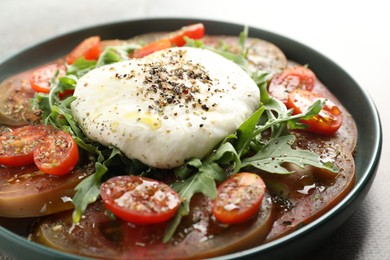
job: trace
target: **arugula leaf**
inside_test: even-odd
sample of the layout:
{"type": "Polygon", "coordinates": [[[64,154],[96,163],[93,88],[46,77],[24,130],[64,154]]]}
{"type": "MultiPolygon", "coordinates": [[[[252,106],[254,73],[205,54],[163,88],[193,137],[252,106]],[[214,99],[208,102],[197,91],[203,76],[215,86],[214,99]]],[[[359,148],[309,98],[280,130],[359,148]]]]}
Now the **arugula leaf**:
{"type": "MultiPolygon", "coordinates": [[[[197,193],[202,193],[211,198],[215,198],[217,194],[217,190],[214,178],[213,177],[216,173],[211,165],[206,164],[201,167],[197,173],[193,175],[189,178],[182,182],[175,183],[172,187],[174,189],[178,192],[180,196],[183,201],[178,210],[174,219],[170,223],[165,233],[163,240],[164,243],[169,241],[180,223],[182,217],[189,214],[189,207],[190,201],[193,195],[197,193]]],[[[223,170],[221,167],[220,169],[223,175],[223,170]]],[[[221,174],[221,172],[218,173],[221,174]]]]}
{"type": "Polygon", "coordinates": [[[249,48],[246,48],[246,41],[248,37],[248,26],[245,26],[243,31],[241,32],[239,36],[240,54],[242,56],[246,59],[248,54],[249,48]]]}
{"type": "Polygon", "coordinates": [[[293,163],[302,168],[306,165],[310,165],[319,168],[329,170],[333,172],[337,172],[338,168],[334,165],[331,166],[322,162],[320,156],[316,154],[309,151],[301,150],[295,150],[290,147],[296,140],[295,136],[291,135],[287,135],[272,139],[255,155],[249,158],[245,158],[242,162],[242,167],[253,166],[261,170],[268,172],[280,174],[288,174],[292,173],[283,167],[283,163],[289,162],[293,163]]]}
{"type": "Polygon", "coordinates": [[[223,48],[218,48],[218,49],[202,44],[204,43],[200,40],[196,40],[190,39],[188,37],[184,38],[186,42],[186,46],[190,47],[206,49],[216,53],[227,59],[232,61],[238,65],[247,72],[249,73],[248,62],[244,54],[238,53],[240,54],[233,53],[223,48]]]}
{"type": "Polygon", "coordinates": [[[269,103],[271,98],[268,93],[267,88],[267,82],[269,78],[269,74],[265,72],[261,71],[254,71],[256,72],[252,72],[251,75],[252,78],[259,88],[260,92],[260,100],[262,104],[267,104],[269,103]]]}
{"type": "Polygon", "coordinates": [[[81,217],[84,212],[89,204],[95,202],[100,193],[100,181],[103,175],[107,172],[107,168],[101,163],[97,162],[95,165],[95,173],[89,176],[81,182],[74,188],[76,192],[72,199],[75,208],[72,215],[73,221],[75,223],[79,223],[81,217]]]}
{"type": "Polygon", "coordinates": [[[179,209],[174,218],[170,223],[165,233],[163,240],[164,243],[168,242],[173,235],[183,217],[189,214],[189,207],[191,199],[196,193],[202,193],[211,199],[215,198],[217,194],[216,181],[223,182],[227,177],[226,168],[220,166],[234,163],[239,167],[235,167],[236,171],[231,173],[235,173],[241,166],[239,157],[235,149],[232,144],[228,142],[231,138],[235,138],[235,135],[230,135],[222,142],[220,146],[202,161],[200,159],[194,158],[189,161],[177,171],[176,175],[183,176],[188,174],[187,167],[199,169],[196,173],[194,173],[188,178],[181,182],[177,182],[172,185],[172,188],[178,192],[183,201],[179,209]]]}
{"type": "Polygon", "coordinates": [[[238,128],[236,132],[238,140],[237,141],[235,145],[235,148],[239,156],[245,154],[245,151],[249,145],[249,144],[252,140],[253,136],[253,132],[255,131],[257,125],[258,125],[260,118],[263,113],[265,109],[263,105],[248,119],[238,128]]]}
{"type": "Polygon", "coordinates": [[[72,215],[74,224],[80,221],[81,216],[85,211],[88,205],[96,201],[100,194],[100,186],[101,180],[104,174],[108,171],[108,167],[115,156],[121,156],[121,152],[115,148],[111,148],[111,152],[110,156],[105,160],[101,153],[98,160],[95,164],[95,172],[91,175],[78,184],[75,188],[76,193],[73,197],[73,201],[75,208],[72,215]]]}
{"type": "Polygon", "coordinates": [[[80,57],[72,64],[67,66],[67,75],[73,75],[77,77],[78,78],[82,76],[88,72],[96,67],[97,62],[93,60],[86,60],[82,57],[80,57]]]}
{"type": "Polygon", "coordinates": [[[287,124],[293,129],[302,128],[299,122],[302,119],[308,119],[318,114],[318,113],[322,108],[325,104],[326,100],[318,100],[313,103],[305,112],[296,115],[292,115],[293,110],[288,110],[282,102],[274,98],[271,98],[268,104],[263,105],[267,111],[268,121],[262,125],[259,125],[255,131],[254,130],[254,135],[259,135],[267,129],[272,127],[272,137],[277,137],[284,133],[288,132],[286,124],[287,124]]]}
{"type": "Polygon", "coordinates": [[[73,64],[67,66],[67,75],[72,75],[79,78],[87,73],[93,69],[100,67],[104,65],[110,64],[121,61],[128,60],[129,58],[129,53],[135,50],[140,48],[140,45],[136,44],[129,44],[125,45],[111,46],[106,47],[104,51],[100,55],[98,61],[90,60],[86,60],[82,57],[78,58],[73,64]]]}

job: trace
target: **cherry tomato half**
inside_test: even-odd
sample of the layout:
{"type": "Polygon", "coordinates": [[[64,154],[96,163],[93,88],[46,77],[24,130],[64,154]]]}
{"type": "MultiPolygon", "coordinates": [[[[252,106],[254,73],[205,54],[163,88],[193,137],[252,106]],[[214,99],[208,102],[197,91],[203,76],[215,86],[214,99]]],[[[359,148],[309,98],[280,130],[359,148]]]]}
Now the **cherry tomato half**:
{"type": "Polygon", "coordinates": [[[51,87],[51,83],[53,79],[57,79],[60,77],[65,76],[66,72],[66,69],[64,65],[55,64],[51,64],[46,66],[45,66],[34,71],[29,80],[32,87],[36,92],[49,93],[51,87]]]}
{"type": "Polygon", "coordinates": [[[7,166],[25,166],[34,163],[33,151],[37,146],[42,139],[49,133],[46,127],[42,125],[37,126],[35,125],[28,125],[12,129],[10,131],[4,132],[0,135],[0,164],[7,166]]]}
{"type": "Polygon", "coordinates": [[[100,54],[100,42],[101,40],[99,36],[93,36],[88,38],[83,41],[78,45],[67,55],[66,60],[67,63],[70,64],[74,63],[78,58],[82,57],[87,60],[97,60],[100,54]]]}
{"type": "Polygon", "coordinates": [[[44,139],[37,147],[34,151],[33,155],[35,163],[40,170],[46,173],[54,175],[64,175],[71,172],[78,162],[79,154],[78,148],[76,143],[70,134],[63,131],[57,131],[48,135],[44,139]]]}
{"type": "Polygon", "coordinates": [[[213,213],[217,220],[223,223],[230,224],[241,223],[255,216],[259,209],[265,193],[266,187],[261,177],[253,173],[243,172],[234,175],[219,185],[217,197],[213,202],[212,209],[213,213]]]}
{"type": "Polygon", "coordinates": [[[203,37],[205,33],[205,29],[203,23],[195,24],[183,27],[181,29],[174,32],[170,33],[168,37],[148,44],[133,53],[132,56],[134,58],[141,58],[150,54],[154,52],[176,46],[180,47],[185,45],[184,37],[187,37],[191,39],[199,39],[203,37]]]}
{"type": "Polygon", "coordinates": [[[313,89],[316,81],[316,77],[314,73],[308,68],[303,66],[297,66],[295,67],[287,68],[273,78],[270,83],[268,90],[270,95],[278,99],[286,104],[287,102],[288,96],[290,92],[296,89],[304,89],[310,91],[313,89]]]}
{"type": "Polygon", "coordinates": [[[137,176],[118,176],[110,179],[101,185],[101,196],[107,208],[115,215],[123,220],[137,224],[146,224],[161,223],[167,221],[175,214],[180,204],[180,198],[176,191],[175,191],[167,185],[156,180],[137,176]]]}
{"type": "MultiPolygon", "coordinates": [[[[301,121],[309,126],[306,130],[311,132],[329,135],[333,134],[339,129],[342,124],[343,119],[341,111],[333,102],[327,100],[323,108],[319,114],[308,120],[303,120],[301,121]]],[[[287,103],[287,107],[294,109],[294,114],[299,114],[306,111],[309,106],[313,104],[316,100],[320,99],[324,99],[321,95],[308,91],[300,89],[292,91],[289,95],[287,103]]]]}

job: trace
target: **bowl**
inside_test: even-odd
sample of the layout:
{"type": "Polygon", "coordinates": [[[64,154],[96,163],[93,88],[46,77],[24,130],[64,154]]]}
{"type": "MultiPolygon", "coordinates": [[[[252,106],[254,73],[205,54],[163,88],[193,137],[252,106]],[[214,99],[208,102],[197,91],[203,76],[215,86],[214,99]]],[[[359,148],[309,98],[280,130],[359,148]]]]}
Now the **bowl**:
{"type": "MultiPolygon", "coordinates": [[[[356,184],[352,191],[338,204],[319,218],[296,231],[279,239],[247,250],[214,258],[218,259],[275,259],[301,256],[321,243],[351,216],[359,206],[369,190],[374,179],[380,158],[382,143],[382,134],[379,116],[375,105],[365,90],[361,87],[341,68],[328,58],[314,50],[298,42],[265,30],[249,27],[249,35],[266,40],[275,44],[284,52],[288,59],[303,64],[309,64],[318,77],[342,103],[349,111],[355,119],[358,129],[358,139],[355,157],[356,169],[356,184]]],[[[75,31],[46,40],[24,49],[0,62],[0,81],[14,74],[40,65],[65,55],[78,43],[85,38],[92,35],[99,35],[104,39],[125,39],[144,33],[160,31],[171,31],[186,25],[199,22],[204,23],[208,34],[215,35],[221,34],[237,36],[243,29],[243,25],[219,21],[177,18],[179,19],[141,19],[100,25],[75,31]]],[[[35,243],[5,228],[0,225],[0,258],[9,257],[13,259],[80,259],[80,257],[51,249],[35,243]]]]}

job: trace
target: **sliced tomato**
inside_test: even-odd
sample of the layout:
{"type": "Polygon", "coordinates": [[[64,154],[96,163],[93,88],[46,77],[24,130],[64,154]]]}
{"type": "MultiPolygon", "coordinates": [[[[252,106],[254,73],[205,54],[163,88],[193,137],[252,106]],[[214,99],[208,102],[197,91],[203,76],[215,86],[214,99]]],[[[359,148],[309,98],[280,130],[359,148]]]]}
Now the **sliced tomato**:
{"type": "Polygon", "coordinates": [[[118,176],[110,179],[101,185],[101,196],[107,208],[118,217],[126,221],[136,224],[148,224],[165,222],[173,216],[177,210],[180,204],[180,198],[176,191],[175,191],[167,185],[161,182],[155,180],[137,176],[118,176]]]}
{"type": "Polygon", "coordinates": [[[201,194],[197,194],[191,199],[189,215],[183,217],[172,239],[167,243],[162,242],[167,227],[167,223],[144,225],[138,225],[123,221],[119,218],[112,219],[106,212],[104,204],[100,201],[90,204],[78,225],[74,225],[71,211],[39,219],[39,223],[35,223],[31,236],[31,240],[58,250],[94,258],[109,259],[136,259],[140,260],[161,259],[207,259],[251,248],[262,243],[272,227],[275,215],[274,209],[270,195],[266,193],[258,215],[251,220],[241,224],[233,225],[226,225],[216,221],[211,212],[209,199],[201,194]]]}
{"type": "Polygon", "coordinates": [[[171,44],[179,47],[184,46],[186,43],[184,38],[187,37],[191,39],[200,39],[203,37],[205,33],[205,29],[203,24],[202,23],[199,23],[195,24],[183,27],[179,30],[175,32],[172,33],[169,38],[171,44]]]}
{"type": "Polygon", "coordinates": [[[78,58],[82,57],[87,60],[97,60],[101,52],[100,47],[100,42],[101,40],[99,36],[93,36],[88,38],[83,41],[78,45],[67,55],[66,60],[67,63],[70,64],[74,63],[78,58]]]}
{"type": "Polygon", "coordinates": [[[263,179],[267,186],[267,190],[272,194],[274,206],[277,211],[272,230],[267,237],[267,241],[274,240],[294,231],[318,218],[330,210],[342,200],[354,188],[356,179],[354,158],[348,148],[334,139],[324,139],[318,138],[318,134],[313,134],[301,131],[299,133],[295,132],[297,138],[296,143],[297,149],[310,151],[319,155],[322,161],[335,164],[340,170],[337,174],[313,167],[309,166],[302,168],[290,163],[284,165],[292,174],[275,174],[263,172],[259,173],[263,179]]]}
{"type": "Polygon", "coordinates": [[[49,93],[50,91],[51,85],[51,81],[56,80],[60,77],[65,76],[66,72],[66,69],[64,65],[56,64],[51,64],[40,68],[33,72],[29,80],[32,87],[36,92],[49,93]]]}
{"type": "Polygon", "coordinates": [[[35,163],[40,170],[46,173],[56,175],[64,175],[71,172],[77,164],[79,156],[79,153],[77,145],[71,135],[63,131],[56,131],[45,137],[43,141],[38,145],[33,154],[34,160],[35,163]]]}
{"type": "Polygon", "coordinates": [[[44,173],[37,168],[35,164],[21,167],[0,167],[0,216],[10,218],[22,218],[38,216],[49,215],[74,208],[74,205],[71,199],[75,192],[75,187],[83,180],[94,172],[95,168],[93,163],[88,164],[74,169],[71,174],[63,176],[56,176],[44,173]]]}
{"type": "MultiPolygon", "coordinates": [[[[327,100],[323,108],[319,114],[308,120],[303,120],[301,121],[309,126],[306,130],[311,132],[329,135],[333,134],[339,129],[342,124],[343,118],[341,111],[334,103],[329,100],[327,100]]],[[[298,89],[290,93],[286,104],[288,108],[294,108],[294,114],[299,114],[306,111],[309,106],[313,104],[316,100],[321,99],[325,99],[320,95],[306,90],[298,89]]]]}
{"type": "Polygon", "coordinates": [[[240,223],[246,221],[255,216],[259,209],[265,193],[265,185],[261,177],[253,173],[243,172],[234,175],[221,184],[218,188],[218,194],[216,199],[214,200],[212,210],[215,217],[221,222],[229,224],[240,223]]]}
{"type": "Polygon", "coordinates": [[[185,45],[185,37],[192,39],[199,39],[203,37],[205,33],[205,29],[203,23],[199,23],[188,26],[183,27],[179,30],[171,33],[167,37],[153,42],[146,45],[132,54],[132,58],[141,58],[150,54],[154,52],[176,46],[180,47],[185,45]]]}
{"type": "Polygon", "coordinates": [[[141,58],[146,56],[156,51],[157,51],[170,48],[172,45],[169,39],[163,39],[156,41],[146,45],[140,49],[135,52],[133,57],[136,58],[141,58]]]}
{"type": "Polygon", "coordinates": [[[295,67],[287,68],[273,78],[270,83],[268,90],[270,95],[278,99],[284,103],[287,103],[288,96],[290,92],[296,89],[302,89],[310,91],[314,88],[316,80],[316,76],[309,68],[302,66],[297,66],[295,67]]]}
{"type": "Polygon", "coordinates": [[[38,126],[34,125],[25,125],[27,126],[18,127],[2,133],[0,136],[0,164],[7,166],[25,166],[34,163],[33,152],[44,136],[48,134],[48,130],[45,126],[41,125],[38,126]]]}

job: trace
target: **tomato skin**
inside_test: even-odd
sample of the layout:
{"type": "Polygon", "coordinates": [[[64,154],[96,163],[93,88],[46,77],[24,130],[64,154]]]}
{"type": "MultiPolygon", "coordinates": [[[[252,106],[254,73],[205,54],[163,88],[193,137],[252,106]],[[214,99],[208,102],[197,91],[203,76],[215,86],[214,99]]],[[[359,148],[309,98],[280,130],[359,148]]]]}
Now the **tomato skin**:
{"type": "Polygon", "coordinates": [[[192,25],[186,26],[175,32],[169,37],[169,39],[172,45],[174,45],[178,47],[184,46],[186,43],[184,37],[187,37],[191,39],[199,39],[203,37],[205,33],[205,29],[203,24],[202,23],[198,23],[192,25]]]}
{"type": "Polygon", "coordinates": [[[57,131],[45,137],[43,141],[36,148],[33,153],[34,161],[38,168],[42,171],[49,174],[56,175],[64,175],[69,173],[73,170],[76,165],[78,161],[79,155],[78,147],[71,135],[63,131],[57,131]]]}
{"type": "Polygon", "coordinates": [[[82,57],[87,60],[97,60],[101,52],[100,47],[100,42],[101,40],[99,36],[94,36],[87,38],[84,40],[78,45],[68,54],[66,58],[66,62],[69,64],[73,64],[78,58],[82,57]]]}
{"type": "Polygon", "coordinates": [[[178,194],[166,184],[152,179],[138,176],[118,176],[110,179],[101,185],[101,196],[107,208],[118,217],[126,221],[136,224],[152,224],[165,222],[173,216],[177,210],[180,204],[180,199],[178,194]]]}
{"type": "Polygon", "coordinates": [[[40,68],[35,71],[34,71],[29,80],[31,87],[37,92],[45,93],[49,93],[50,91],[51,85],[51,81],[54,77],[58,78],[66,75],[66,70],[65,66],[58,64],[51,64],[40,68]]]}
{"type": "Polygon", "coordinates": [[[243,172],[234,175],[221,184],[218,188],[218,193],[217,198],[213,201],[212,210],[214,215],[218,221],[228,224],[233,224],[245,222],[255,216],[259,209],[263,199],[266,190],[265,185],[261,177],[253,173],[243,172]]]}
{"type": "Polygon", "coordinates": [[[33,152],[41,140],[48,133],[48,129],[42,125],[37,126],[35,125],[27,125],[22,127],[14,128],[7,132],[3,132],[0,136],[0,164],[13,167],[30,165],[34,163],[33,152]]]}
{"type": "MultiPolygon", "coordinates": [[[[323,108],[319,114],[308,120],[301,120],[301,122],[306,124],[309,126],[306,130],[312,132],[321,134],[330,135],[334,134],[342,125],[343,118],[340,108],[332,102],[328,100],[323,108]]],[[[320,99],[324,99],[321,95],[311,92],[305,90],[297,89],[290,93],[287,103],[287,108],[293,108],[294,110],[293,114],[299,114],[307,110],[307,108],[317,100],[320,99]]]]}
{"type": "Polygon", "coordinates": [[[288,68],[284,70],[279,74],[272,79],[268,88],[269,94],[274,97],[286,104],[288,99],[288,96],[290,92],[296,89],[302,89],[310,91],[314,88],[316,81],[316,77],[314,73],[308,68],[303,66],[296,66],[294,67],[288,68]]]}
{"type": "Polygon", "coordinates": [[[172,47],[172,45],[169,39],[161,39],[163,40],[159,40],[146,45],[140,49],[135,52],[133,56],[135,58],[141,58],[146,56],[156,51],[166,49],[172,47]]]}
{"type": "Polygon", "coordinates": [[[144,46],[140,49],[136,51],[132,54],[132,58],[141,58],[146,56],[154,52],[176,46],[179,47],[184,46],[186,42],[185,43],[184,37],[188,37],[191,39],[199,39],[203,37],[205,33],[205,29],[203,23],[195,24],[183,27],[181,29],[174,32],[170,33],[168,37],[155,41],[144,46]]]}

